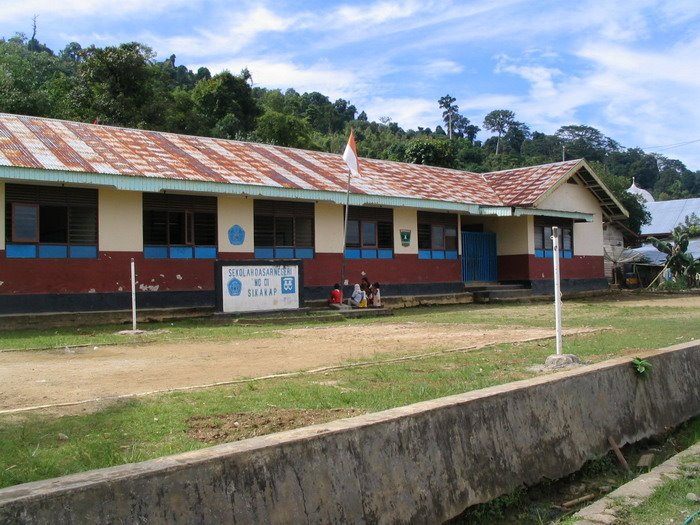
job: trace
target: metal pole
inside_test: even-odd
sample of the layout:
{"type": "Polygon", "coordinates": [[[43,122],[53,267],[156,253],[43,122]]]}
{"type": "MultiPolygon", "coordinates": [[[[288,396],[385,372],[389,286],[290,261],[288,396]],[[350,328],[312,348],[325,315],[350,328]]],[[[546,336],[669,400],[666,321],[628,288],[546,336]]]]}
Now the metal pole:
{"type": "Polygon", "coordinates": [[[347,229],[349,209],[350,184],[352,172],[351,170],[348,170],[347,188],[346,195],[346,200],[342,244],[341,248],[342,252],[341,274],[340,281],[341,288],[341,292],[344,300],[344,285],[346,264],[345,251],[347,233],[347,229]]]}
{"type": "Polygon", "coordinates": [[[561,311],[562,304],[561,299],[560,272],[559,249],[559,242],[558,227],[552,227],[553,255],[554,277],[555,318],[556,330],[556,355],[562,355],[562,334],[561,311]]]}
{"type": "Polygon", "coordinates": [[[131,258],[131,293],[132,315],[132,330],[136,332],[136,294],[135,263],[134,258],[131,258]]]}

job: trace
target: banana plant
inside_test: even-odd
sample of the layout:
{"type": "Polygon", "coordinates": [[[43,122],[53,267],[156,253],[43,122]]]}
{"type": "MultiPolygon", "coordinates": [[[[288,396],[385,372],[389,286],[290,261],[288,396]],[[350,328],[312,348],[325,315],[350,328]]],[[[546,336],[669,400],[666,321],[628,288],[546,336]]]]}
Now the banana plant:
{"type": "Polygon", "coordinates": [[[649,237],[649,242],[658,250],[667,255],[666,263],[664,267],[654,280],[649,286],[650,287],[660,278],[667,269],[670,271],[674,279],[682,277],[688,281],[688,285],[694,283],[696,274],[700,269],[700,260],[695,260],[693,256],[687,252],[689,241],[689,235],[687,229],[675,228],[672,233],[671,239],[667,240],[661,240],[654,237],[649,237]]]}

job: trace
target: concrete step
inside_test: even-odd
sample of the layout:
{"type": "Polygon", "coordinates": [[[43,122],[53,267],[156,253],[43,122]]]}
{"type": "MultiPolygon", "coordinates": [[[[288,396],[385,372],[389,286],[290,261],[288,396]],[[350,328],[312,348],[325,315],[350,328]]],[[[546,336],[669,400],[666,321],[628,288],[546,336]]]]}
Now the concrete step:
{"type": "Polygon", "coordinates": [[[532,290],[523,288],[512,288],[510,289],[492,289],[474,292],[474,303],[482,303],[480,304],[508,300],[518,300],[527,299],[544,298],[547,296],[534,293],[532,290]]]}
{"type": "Polygon", "coordinates": [[[511,290],[526,289],[524,285],[520,284],[487,283],[473,282],[465,283],[464,287],[465,291],[474,292],[493,290],[511,290]]]}

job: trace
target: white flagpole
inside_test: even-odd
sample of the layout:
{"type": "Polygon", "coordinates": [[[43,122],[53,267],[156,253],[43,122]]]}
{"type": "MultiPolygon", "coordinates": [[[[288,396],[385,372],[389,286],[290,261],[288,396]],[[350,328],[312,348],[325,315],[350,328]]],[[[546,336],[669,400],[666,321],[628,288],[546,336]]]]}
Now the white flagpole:
{"type": "Polygon", "coordinates": [[[345,270],[346,262],[345,253],[347,233],[347,229],[349,209],[350,185],[351,177],[352,173],[351,170],[348,170],[348,174],[346,194],[346,202],[344,218],[344,223],[342,243],[342,248],[341,279],[340,283],[342,292],[344,290],[345,282],[345,270]]]}
{"type": "Polygon", "coordinates": [[[560,272],[559,249],[559,242],[558,227],[552,227],[553,255],[554,277],[555,320],[556,328],[556,355],[562,355],[562,332],[561,311],[562,307],[561,298],[560,272]]]}
{"type": "Polygon", "coordinates": [[[132,330],[136,332],[136,290],[135,267],[135,263],[134,258],[131,258],[131,294],[132,316],[132,330]]]}
{"type": "Polygon", "coordinates": [[[346,260],[345,253],[347,234],[348,217],[349,213],[350,187],[351,176],[354,170],[359,175],[359,169],[354,134],[354,129],[351,128],[349,138],[343,155],[343,159],[348,167],[348,175],[346,191],[346,200],[343,232],[342,245],[341,280],[341,291],[345,285],[345,272],[346,260]]]}

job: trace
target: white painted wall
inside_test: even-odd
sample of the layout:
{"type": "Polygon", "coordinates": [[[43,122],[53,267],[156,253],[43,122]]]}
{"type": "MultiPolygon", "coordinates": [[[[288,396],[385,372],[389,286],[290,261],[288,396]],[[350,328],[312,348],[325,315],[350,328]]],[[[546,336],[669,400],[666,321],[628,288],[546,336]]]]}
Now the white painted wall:
{"type": "Polygon", "coordinates": [[[591,192],[581,185],[564,183],[538,207],[544,209],[588,213],[594,216],[593,222],[587,223],[574,223],[574,256],[603,256],[603,237],[602,214],[599,202],[591,192]]]}
{"type": "Polygon", "coordinates": [[[99,251],[131,252],[143,250],[143,221],[142,194],[138,192],[123,191],[101,187],[98,191],[98,229],[99,251]]]}
{"type": "Polygon", "coordinates": [[[394,250],[395,254],[418,254],[417,229],[417,210],[406,208],[394,208],[393,212],[394,224],[394,250]],[[410,230],[411,234],[410,243],[408,247],[401,244],[400,229],[410,230]]]}
{"type": "Polygon", "coordinates": [[[254,250],[254,216],[253,199],[240,196],[219,196],[217,200],[217,215],[218,221],[217,225],[218,235],[218,251],[223,252],[246,253],[252,253],[254,250]],[[244,242],[240,245],[233,246],[229,239],[229,230],[236,225],[240,226],[244,230],[245,234],[244,242]]]}
{"type": "Polygon", "coordinates": [[[316,202],[315,207],[315,251],[318,253],[343,253],[344,243],[343,235],[344,225],[344,207],[337,204],[326,202],[316,202]]]}

